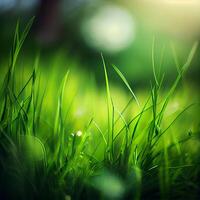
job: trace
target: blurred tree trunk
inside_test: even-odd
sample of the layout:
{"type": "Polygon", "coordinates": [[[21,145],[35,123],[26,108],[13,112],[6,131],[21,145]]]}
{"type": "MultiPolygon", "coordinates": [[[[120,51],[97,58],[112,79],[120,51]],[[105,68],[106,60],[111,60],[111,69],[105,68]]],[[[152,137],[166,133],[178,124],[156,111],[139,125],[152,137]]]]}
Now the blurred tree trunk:
{"type": "Polygon", "coordinates": [[[61,23],[60,6],[60,0],[41,0],[41,1],[38,13],[37,18],[38,23],[36,29],[36,33],[37,37],[41,43],[46,44],[52,43],[57,41],[58,40],[61,33],[61,23]]]}

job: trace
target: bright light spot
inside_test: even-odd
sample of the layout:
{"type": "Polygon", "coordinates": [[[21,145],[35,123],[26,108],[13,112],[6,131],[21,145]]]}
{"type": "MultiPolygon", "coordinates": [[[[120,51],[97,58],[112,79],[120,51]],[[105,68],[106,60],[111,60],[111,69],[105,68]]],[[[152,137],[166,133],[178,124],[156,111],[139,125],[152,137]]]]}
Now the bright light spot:
{"type": "Polygon", "coordinates": [[[82,135],[82,131],[78,130],[80,131],[77,131],[76,135],[79,137],[83,136],[82,135]]]}
{"type": "Polygon", "coordinates": [[[145,19],[146,23],[146,26],[152,27],[158,31],[169,34],[171,36],[184,39],[188,39],[192,38],[196,39],[199,38],[200,30],[200,0],[136,0],[138,5],[138,13],[140,12],[141,17],[145,19]]]}
{"type": "Polygon", "coordinates": [[[74,133],[71,133],[71,136],[74,137],[74,133]]]}
{"type": "Polygon", "coordinates": [[[86,109],[84,109],[80,107],[79,107],[76,112],[75,115],[78,117],[80,117],[84,115],[86,111],[84,110],[86,109]]]}
{"type": "Polygon", "coordinates": [[[82,34],[87,44],[94,48],[98,49],[98,50],[110,53],[115,53],[122,50],[128,46],[130,45],[134,38],[135,34],[135,25],[131,15],[125,10],[120,7],[111,5],[107,5],[98,10],[93,16],[88,19],[84,20],[81,26],[81,28],[82,34]]]}
{"type": "Polygon", "coordinates": [[[92,182],[93,186],[102,192],[107,198],[108,199],[121,199],[122,196],[125,191],[125,186],[123,181],[117,176],[108,172],[105,172],[98,176],[95,176],[92,180],[92,182]]]}
{"type": "Polygon", "coordinates": [[[174,102],[170,104],[169,103],[168,110],[166,111],[166,115],[169,116],[178,111],[178,110],[180,106],[179,102],[176,101],[174,102]]]}

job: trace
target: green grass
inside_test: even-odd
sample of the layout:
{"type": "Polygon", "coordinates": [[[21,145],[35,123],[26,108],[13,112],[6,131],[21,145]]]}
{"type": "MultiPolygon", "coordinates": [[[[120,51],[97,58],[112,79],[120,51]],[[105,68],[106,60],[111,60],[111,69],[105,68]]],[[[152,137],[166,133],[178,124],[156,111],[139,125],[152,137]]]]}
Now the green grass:
{"type": "Polygon", "coordinates": [[[17,66],[17,59],[23,43],[29,31],[33,20],[31,20],[20,35],[19,23],[17,23],[8,69],[1,84],[0,113],[0,194],[3,199],[159,199],[197,199],[200,194],[199,184],[200,170],[199,166],[200,162],[199,152],[200,148],[199,104],[199,98],[198,89],[179,85],[192,62],[198,43],[194,44],[183,66],[179,64],[175,50],[172,46],[175,63],[177,70],[177,77],[172,85],[167,91],[163,89],[165,85],[162,65],[157,67],[155,57],[155,40],[152,46],[152,59],[154,80],[152,81],[150,91],[134,91],[121,71],[114,64],[112,68],[127,90],[120,89],[109,81],[108,67],[103,57],[102,62],[105,78],[105,89],[98,87],[90,76],[80,70],[66,69],[65,74],[56,76],[59,69],[58,64],[50,70],[44,71],[39,67],[43,57],[36,56],[32,72],[24,72],[25,68],[17,66]]]}

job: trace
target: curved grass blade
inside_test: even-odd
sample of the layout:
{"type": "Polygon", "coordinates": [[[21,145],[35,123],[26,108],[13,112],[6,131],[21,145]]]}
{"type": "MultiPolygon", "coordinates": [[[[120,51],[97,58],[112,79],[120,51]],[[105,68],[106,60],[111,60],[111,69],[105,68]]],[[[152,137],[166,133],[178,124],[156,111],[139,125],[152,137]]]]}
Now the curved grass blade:
{"type": "Polygon", "coordinates": [[[124,76],[118,68],[114,65],[112,65],[114,69],[119,76],[122,80],[131,93],[135,100],[138,106],[140,107],[139,101],[138,100],[136,96],[130,86],[128,82],[124,76]]]}

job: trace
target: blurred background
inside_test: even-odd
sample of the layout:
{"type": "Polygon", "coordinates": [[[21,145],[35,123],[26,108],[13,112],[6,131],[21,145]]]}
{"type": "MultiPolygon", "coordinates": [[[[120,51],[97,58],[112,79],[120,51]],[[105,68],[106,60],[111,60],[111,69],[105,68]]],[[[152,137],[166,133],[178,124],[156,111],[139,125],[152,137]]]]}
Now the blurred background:
{"type": "MultiPolygon", "coordinates": [[[[7,65],[7,62],[17,19],[20,19],[22,26],[33,16],[35,16],[35,20],[29,36],[25,43],[22,56],[22,63],[26,63],[27,67],[32,62],[39,49],[42,59],[41,67],[48,70],[52,65],[52,57],[56,57],[57,61],[59,60],[61,65],[66,68],[66,65],[70,67],[74,65],[90,73],[94,73],[97,80],[101,80],[104,74],[99,72],[102,68],[102,62],[100,56],[101,52],[110,64],[114,63],[122,71],[129,81],[129,82],[141,87],[149,84],[152,74],[152,63],[151,59],[152,45],[153,38],[155,38],[155,63],[158,68],[163,57],[162,67],[163,65],[166,76],[169,83],[177,74],[175,64],[173,60],[173,52],[177,53],[179,64],[184,63],[192,45],[195,41],[200,39],[200,0],[125,0],[123,1],[115,0],[14,0],[0,0],[0,60],[1,67],[7,65]]],[[[192,63],[192,66],[187,74],[187,79],[190,83],[199,84],[199,75],[200,70],[199,65],[200,52],[199,49],[192,63]]]]}

